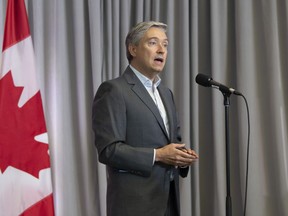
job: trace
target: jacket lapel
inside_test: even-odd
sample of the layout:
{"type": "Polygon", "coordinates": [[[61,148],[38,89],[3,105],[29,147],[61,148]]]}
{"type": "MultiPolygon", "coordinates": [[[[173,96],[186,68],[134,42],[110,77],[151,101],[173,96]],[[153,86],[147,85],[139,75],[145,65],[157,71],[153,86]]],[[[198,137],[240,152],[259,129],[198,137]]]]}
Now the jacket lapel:
{"type": "Polygon", "coordinates": [[[174,116],[175,114],[172,109],[173,105],[173,101],[171,101],[171,96],[169,90],[168,92],[166,88],[163,88],[163,86],[161,83],[158,87],[158,90],[164,106],[165,108],[168,119],[169,127],[170,140],[173,140],[173,128],[175,127],[174,116]]]}
{"type": "Polygon", "coordinates": [[[163,132],[164,132],[168,139],[169,139],[169,137],[166,131],[163,120],[157,107],[153,100],[149,94],[146,89],[141,82],[130,68],[128,66],[123,75],[129,84],[132,85],[131,89],[147,107],[148,107],[155,117],[163,132]]]}

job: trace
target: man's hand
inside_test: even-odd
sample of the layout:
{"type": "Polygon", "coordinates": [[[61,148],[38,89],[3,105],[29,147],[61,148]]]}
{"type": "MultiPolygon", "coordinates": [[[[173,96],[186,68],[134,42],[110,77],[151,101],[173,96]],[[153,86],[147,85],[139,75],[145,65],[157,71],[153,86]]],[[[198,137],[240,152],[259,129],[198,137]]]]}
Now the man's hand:
{"type": "Polygon", "coordinates": [[[166,164],[183,167],[184,166],[188,166],[190,165],[198,159],[198,155],[196,154],[194,150],[188,149],[185,148],[185,144],[178,144],[172,143],[156,150],[156,156],[155,161],[158,161],[166,164]]]}

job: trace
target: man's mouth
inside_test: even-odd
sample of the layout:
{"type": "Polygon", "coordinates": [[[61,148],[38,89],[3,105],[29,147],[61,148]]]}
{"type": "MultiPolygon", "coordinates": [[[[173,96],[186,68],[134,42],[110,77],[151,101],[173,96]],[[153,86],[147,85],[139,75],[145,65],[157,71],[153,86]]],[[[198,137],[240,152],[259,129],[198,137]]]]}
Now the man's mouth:
{"type": "Polygon", "coordinates": [[[164,59],[161,57],[156,57],[154,60],[154,61],[162,63],[164,62],[164,59]]]}

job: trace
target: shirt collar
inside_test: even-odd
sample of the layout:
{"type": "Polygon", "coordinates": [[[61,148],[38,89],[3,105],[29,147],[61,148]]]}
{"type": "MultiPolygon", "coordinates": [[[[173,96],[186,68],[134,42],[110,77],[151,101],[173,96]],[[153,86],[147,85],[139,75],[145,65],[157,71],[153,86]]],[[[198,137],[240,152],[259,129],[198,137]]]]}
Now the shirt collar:
{"type": "Polygon", "coordinates": [[[139,79],[144,86],[148,88],[152,88],[153,84],[155,89],[156,88],[160,85],[161,81],[161,78],[157,75],[155,79],[154,83],[147,77],[141,73],[131,65],[129,65],[132,70],[134,73],[139,79]]]}

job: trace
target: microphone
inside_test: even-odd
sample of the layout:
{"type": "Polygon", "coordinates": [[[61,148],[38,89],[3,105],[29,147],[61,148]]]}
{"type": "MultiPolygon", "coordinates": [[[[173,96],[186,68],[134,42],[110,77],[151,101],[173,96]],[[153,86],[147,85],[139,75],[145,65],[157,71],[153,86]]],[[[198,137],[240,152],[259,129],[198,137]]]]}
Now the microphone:
{"type": "Polygon", "coordinates": [[[215,81],[210,77],[206,76],[208,75],[201,74],[199,73],[196,77],[195,79],[196,83],[205,87],[213,87],[218,89],[223,93],[229,94],[242,95],[241,93],[232,88],[226,86],[220,83],[215,81]]]}

